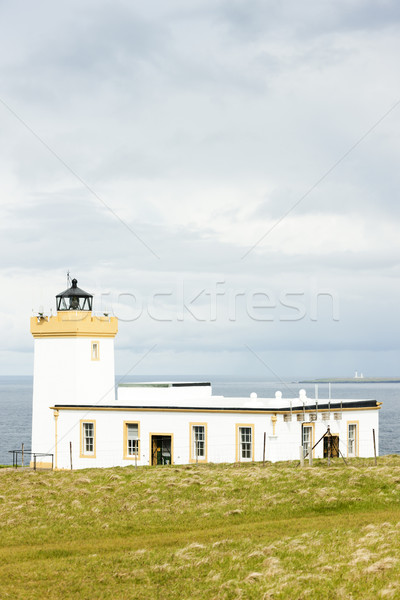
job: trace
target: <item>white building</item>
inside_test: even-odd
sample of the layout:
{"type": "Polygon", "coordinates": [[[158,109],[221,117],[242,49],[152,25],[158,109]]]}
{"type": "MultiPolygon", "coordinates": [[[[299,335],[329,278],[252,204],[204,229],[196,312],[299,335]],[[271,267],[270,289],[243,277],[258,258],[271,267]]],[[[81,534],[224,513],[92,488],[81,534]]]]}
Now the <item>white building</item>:
{"type": "MultiPolygon", "coordinates": [[[[210,382],[120,384],[115,394],[114,355],[114,340],[119,326],[115,317],[92,315],[92,296],[77,288],[77,280],[72,280],[72,287],[57,296],[57,315],[48,317],[40,314],[31,318],[31,331],[35,341],[32,441],[32,452],[53,455],[55,468],[76,468],[189,463],[262,461],[295,460],[299,458],[299,446],[317,458],[326,456],[330,445],[332,455],[369,457],[374,455],[373,436],[374,429],[377,449],[379,441],[378,422],[380,404],[374,400],[342,400],[318,401],[306,397],[304,390],[300,390],[299,398],[287,399],[278,391],[273,398],[258,398],[255,393],[246,398],[213,396],[210,382]],[[329,427],[332,437],[323,437],[329,427]]],[[[38,459],[38,466],[51,467],[50,457],[38,459]]]]}

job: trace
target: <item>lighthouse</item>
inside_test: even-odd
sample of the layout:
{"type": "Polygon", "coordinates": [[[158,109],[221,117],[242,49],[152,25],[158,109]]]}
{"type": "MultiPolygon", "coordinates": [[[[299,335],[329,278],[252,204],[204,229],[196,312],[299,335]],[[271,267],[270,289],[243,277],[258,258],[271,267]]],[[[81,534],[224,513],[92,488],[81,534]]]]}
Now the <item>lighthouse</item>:
{"type": "Polygon", "coordinates": [[[300,441],[303,455],[311,452],[317,458],[334,458],[340,455],[352,458],[374,456],[379,444],[379,411],[381,403],[373,399],[347,398],[320,400],[308,397],[300,390],[298,398],[284,398],[279,390],[272,398],[214,396],[210,382],[126,381],[120,383],[116,395],[114,368],[114,341],[118,328],[118,320],[105,314],[99,316],[93,313],[93,296],[78,287],[77,279],[73,279],[69,288],[56,296],[56,314],[48,317],[42,312],[31,318],[31,330],[34,340],[34,380],[33,395],[32,452],[38,457],[37,466],[44,468],[53,466],[58,469],[107,468],[117,466],[166,465],[205,462],[239,462],[269,460],[297,460],[300,441]],[[330,444],[315,442],[324,440],[328,429],[330,433],[330,444]]]}
{"type": "MultiPolygon", "coordinates": [[[[71,287],[56,296],[56,314],[52,316],[45,316],[41,313],[31,318],[30,329],[34,339],[34,366],[32,424],[32,451],[38,453],[54,454],[57,467],[57,428],[58,412],[51,409],[55,404],[69,405],[114,406],[115,400],[114,340],[118,330],[118,321],[116,317],[94,315],[92,311],[93,295],[79,288],[77,280],[73,278],[71,287]]],[[[51,457],[41,462],[38,466],[51,467],[51,457]]]]}

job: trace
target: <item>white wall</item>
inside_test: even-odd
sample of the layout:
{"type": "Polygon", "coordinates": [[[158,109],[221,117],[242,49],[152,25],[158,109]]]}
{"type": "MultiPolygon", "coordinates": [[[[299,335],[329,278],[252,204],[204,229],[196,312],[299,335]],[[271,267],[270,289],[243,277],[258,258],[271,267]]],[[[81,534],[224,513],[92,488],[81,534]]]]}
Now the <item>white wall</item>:
{"type": "MultiPolygon", "coordinates": [[[[73,468],[82,468],[131,465],[136,463],[131,459],[123,460],[123,421],[134,421],[140,423],[140,448],[138,465],[150,465],[150,434],[158,434],[173,435],[173,463],[185,464],[189,462],[189,423],[207,423],[207,453],[209,462],[234,462],[236,458],[236,424],[254,425],[254,458],[258,461],[262,461],[264,431],[267,435],[266,460],[298,460],[301,441],[301,424],[293,414],[293,421],[288,423],[283,421],[283,415],[277,415],[276,436],[272,436],[273,430],[270,414],[189,412],[181,413],[162,411],[81,411],[61,411],[58,422],[59,441],[58,446],[58,468],[69,468],[69,441],[73,444],[73,468]],[[96,458],[79,458],[80,440],[80,423],[81,419],[96,420],[96,458]]],[[[344,410],[342,421],[334,421],[332,412],[332,421],[322,421],[320,413],[314,425],[315,429],[314,440],[317,441],[326,431],[327,425],[330,425],[332,434],[339,434],[341,452],[347,457],[347,429],[348,421],[359,421],[359,456],[373,456],[372,429],[375,428],[376,440],[378,445],[378,410],[344,410]]],[[[315,457],[323,457],[323,441],[315,450],[315,457]]]]}
{"type": "Polygon", "coordinates": [[[51,452],[54,446],[54,421],[53,412],[48,409],[56,404],[88,404],[115,405],[114,343],[114,338],[92,338],[39,338],[34,340],[34,371],[32,425],[32,452],[51,452]],[[91,341],[99,341],[99,361],[91,360],[91,341]]]}

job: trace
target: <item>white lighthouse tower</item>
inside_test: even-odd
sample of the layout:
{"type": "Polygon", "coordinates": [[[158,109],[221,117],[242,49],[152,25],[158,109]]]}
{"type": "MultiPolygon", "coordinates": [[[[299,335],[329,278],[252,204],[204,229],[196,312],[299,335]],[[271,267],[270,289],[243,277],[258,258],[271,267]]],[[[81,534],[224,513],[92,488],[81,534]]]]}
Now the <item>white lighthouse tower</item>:
{"type": "MultiPolygon", "coordinates": [[[[77,287],[77,280],[73,278],[71,287],[56,296],[57,315],[48,317],[41,314],[31,318],[30,326],[34,341],[34,371],[32,421],[32,452],[56,455],[57,443],[57,426],[58,412],[49,409],[56,404],[69,405],[115,405],[114,341],[118,328],[118,320],[114,317],[92,315],[93,296],[77,287]]],[[[51,457],[38,460],[37,466],[51,467],[51,457]]],[[[55,467],[58,459],[55,455],[55,467]]]]}

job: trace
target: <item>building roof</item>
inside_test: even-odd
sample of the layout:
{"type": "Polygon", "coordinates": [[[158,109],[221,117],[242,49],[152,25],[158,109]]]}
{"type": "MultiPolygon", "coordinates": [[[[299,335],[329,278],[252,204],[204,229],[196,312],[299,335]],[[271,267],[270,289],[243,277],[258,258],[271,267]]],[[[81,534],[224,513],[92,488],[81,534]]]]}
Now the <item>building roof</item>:
{"type": "Polygon", "coordinates": [[[211,386],[211,383],[207,382],[145,382],[143,383],[122,383],[118,384],[118,387],[146,388],[171,388],[194,387],[202,387],[211,386]]]}
{"type": "Polygon", "coordinates": [[[98,404],[94,405],[55,404],[53,408],[57,409],[76,410],[86,409],[93,410],[118,410],[160,411],[205,412],[234,412],[275,413],[285,413],[296,412],[294,413],[324,411],[339,412],[349,410],[368,408],[380,408],[381,403],[371,399],[372,400],[356,400],[343,402],[336,400],[330,403],[303,406],[302,405],[282,407],[248,406],[244,405],[240,406],[227,406],[217,405],[213,406],[191,405],[184,406],[172,405],[102,405],[98,404]]]}
{"type": "Polygon", "coordinates": [[[74,297],[89,298],[93,298],[93,295],[86,292],[77,286],[77,280],[73,278],[71,287],[62,292],[55,297],[58,298],[65,298],[74,297]]]}

